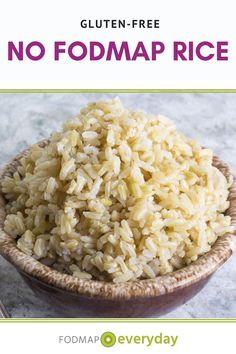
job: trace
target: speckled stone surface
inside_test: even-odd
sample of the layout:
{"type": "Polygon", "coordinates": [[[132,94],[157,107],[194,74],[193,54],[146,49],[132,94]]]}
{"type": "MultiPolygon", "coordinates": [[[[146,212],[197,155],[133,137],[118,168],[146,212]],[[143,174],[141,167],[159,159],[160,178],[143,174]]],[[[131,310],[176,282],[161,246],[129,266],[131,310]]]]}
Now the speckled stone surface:
{"type": "MultiPolygon", "coordinates": [[[[157,112],[168,116],[174,120],[178,128],[188,135],[197,139],[205,146],[212,148],[216,154],[228,163],[236,172],[236,95],[232,94],[119,94],[124,104],[131,108],[144,109],[153,113],[157,112]]],[[[0,99],[0,166],[7,162],[20,151],[28,145],[49,136],[52,131],[59,128],[64,120],[78,113],[81,107],[89,101],[116,95],[88,94],[1,94],[0,99]]],[[[234,255],[212,278],[206,287],[194,298],[186,304],[165,316],[170,318],[195,318],[220,317],[229,318],[236,317],[236,255],[234,255]]],[[[60,315],[35,296],[22,280],[16,271],[4,260],[0,257],[0,297],[12,317],[57,317],[60,315]]]]}

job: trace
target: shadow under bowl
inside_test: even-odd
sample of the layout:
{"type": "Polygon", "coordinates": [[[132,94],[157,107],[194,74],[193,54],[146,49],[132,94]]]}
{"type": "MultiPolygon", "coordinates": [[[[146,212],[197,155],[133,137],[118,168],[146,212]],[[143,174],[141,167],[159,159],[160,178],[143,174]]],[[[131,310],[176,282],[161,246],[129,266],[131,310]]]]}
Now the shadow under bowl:
{"type": "MultiPolygon", "coordinates": [[[[14,266],[38,297],[43,299],[55,309],[60,317],[111,317],[115,318],[146,317],[158,317],[169,312],[178,306],[183,304],[191,298],[201,290],[213,274],[232,254],[235,245],[236,235],[229,233],[219,237],[208,253],[202,256],[195,262],[181,269],[154,279],[140,280],[117,284],[110,282],[91,280],[81,280],[66,274],[56,271],[21,252],[17,247],[14,239],[3,230],[6,213],[6,201],[0,193],[0,254],[14,266]]],[[[21,158],[28,154],[28,148],[10,162],[0,173],[0,182],[6,176],[10,176],[15,172],[21,158]]],[[[226,214],[231,216],[232,225],[236,227],[236,184],[235,179],[229,194],[230,206],[226,214]]],[[[228,179],[231,174],[230,168],[215,155],[213,163],[228,179]]],[[[48,141],[43,141],[40,145],[45,146],[48,141]]]]}

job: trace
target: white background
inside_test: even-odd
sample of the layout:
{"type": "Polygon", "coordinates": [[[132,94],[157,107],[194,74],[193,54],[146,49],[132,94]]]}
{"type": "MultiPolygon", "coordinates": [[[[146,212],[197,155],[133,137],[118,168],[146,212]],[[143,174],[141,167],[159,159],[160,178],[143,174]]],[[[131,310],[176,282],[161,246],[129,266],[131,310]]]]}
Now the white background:
{"type": "MultiPolygon", "coordinates": [[[[33,1],[27,0],[1,2],[0,40],[0,89],[17,88],[140,88],[236,88],[236,72],[235,68],[236,58],[235,1],[198,0],[158,1],[154,0],[138,1],[118,0],[80,1],[76,0],[58,1],[33,1]],[[142,60],[134,62],[110,62],[100,61],[92,63],[88,61],[74,62],[67,57],[61,62],[53,62],[53,42],[58,40],[88,42],[92,40],[106,43],[110,41],[129,41],[133,45],[139,41],[144,41],[147,46],[152,41],[163,41],[166,45],[166,51],[157,62],[146,62],[142,60]],[[191,62],[172,62],[171,43],[178,40],[187,41],[229,41],[229,61],[225,62],[202,62],[198,60],[191,62]],[[141,18],[160,19],[160,30],[121,30],[79,30],[78,21],[83,18],[98,19],[107,18],[126,19],[141,18]],[[7,62],[7,41],[22,41],[26,43],[35,40],[43,42],[47,50],[47,56],[39,62],[31,62],[27,60],[20,62],[7,62]]],[[[158,324],[154,323],[136,324],[115,323],[63,324],[0,323],[0,336],[1,350],[9,353],[21,350],[26,354],[31,353],[77,353],[82,349],[87,352],[96,350],[97,354],[106,352],[115,353],[127,353],[134,349],[136,353],[150,352],[185,354],[193,354],[205,351],[217,353],[233,353],[235,349],[235,324],[173,324],[158,324]],[[148,348],[141,345],[131,346],[116,346],[107,349],[98,344],[84,347],[76,345],[69,346],[57,344],[58,335],[67,335],[100,334],[108,330],[118,335],[154,335],[161,331],[167,334],[180,335],[179,343],[173,348],[152,345],[148,348]]]]}
{"type": "Polygon", "coordinates": [[[193,1],[185,0],[173,1],[169,0],[161,1],[152,0],[142,1],[129,1],[125,0],[113,1],[107,0],[91,1],[69,0],[65,1],[43,0],[37,2],[29,0],[13,1],[2,1],[1,8],[0,35],[0,88],[127,88],[236,88],[236,41],[235,18],[235,2],[231,0],[218,1],[206,0],[193,1]],[[166,52],[159,57],[158,61],[148,62],[142,59],[134,61],[107,62],[103,60],[95,62],[85,60],[78,62],[72,61],[66,54],[60,62],[54,62],[53,57],[53,41],[62,41],[69,43],[76,41],[81,41],[87,43],[91,41],[99,41],[105,44],[111,41],[121,42],[128,41],[133,48],[138,41],[144,41],[147,47],[153,41],[163,41],[166,45],[166,52]],[[218,62],[214,59],[207,62],[201,62],[198,58],[192,62],[174,62],[172,58],[172,42],[181,40],[198,42],[207,40],[212,42],[221,41],[229,41],[229,61],[218,62]],[[113,18],[118,19],[160,19],[160,29],[86,29],[79,29],[79,21],[84,18],[91,19],[113,18]],[[26,59],[22,62],[7,62],[7,45],[8,41],[23,41],[27,43],[31,41],[38,41],[43,42],[46,48],[46,56],[36,63],[26,59]]]}
{"type": "Polygon", "coordinates": [[[214,353],[214,354],[225,353],[230,354],[235,352],[235,323],[98,323],[20,323],[4,324],[0,322],[0,331],[1,351],[10,353],[19,352],[26,354],[58,353],[57,354],[71,353],[70,354],[87,352],[89,353],[96,352],[96,354],[113,353],[130,353],[131,351],[136,353],[185,354],[214,353]],[[179,337],[175,346],[151,344],[151,346],[132,344],[116,344],[110,348],[103,347],[99,341],[97,344],[59,344],[59,336],[98,336],[107,331],[112,332],[117,336],[145,336],[143,335],[153,336],[157,335],[161,332],[165,335],[174,336],[178,335],[179,337]]]}

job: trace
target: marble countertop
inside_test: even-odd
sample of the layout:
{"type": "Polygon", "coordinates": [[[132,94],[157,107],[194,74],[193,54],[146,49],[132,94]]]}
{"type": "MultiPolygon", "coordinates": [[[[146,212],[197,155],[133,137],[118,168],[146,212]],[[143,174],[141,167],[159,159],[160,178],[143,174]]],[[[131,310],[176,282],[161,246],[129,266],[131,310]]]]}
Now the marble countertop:
{"type": "MultiPolygon", "coordinates": [[[[52,131],[58,129],[64,120],[77,114],[81,107],[89,101],[114,96],[120,96],[125,105],[132,108],[144,109],[153,113],[160,113],[168,116],[174,120],[179,129],[188,135],[199,140],[203,146],[211,148],[236,171],[236,94],[121,94],[117,95],[101,94],[0,94],[0,166],[8,162],[11,158],[28,145],[49,136],[52,131]]],[[[190,301],[165,316],[169,318],[201,318],[218,317],[229,318],[236,317],[236,253],[211,279],[204,289],[190,301]]],[[[58,313],[34,295],[11,265],[0,257],[0,297],[11,315],[15,317],[59,317],[58,313]]]]}

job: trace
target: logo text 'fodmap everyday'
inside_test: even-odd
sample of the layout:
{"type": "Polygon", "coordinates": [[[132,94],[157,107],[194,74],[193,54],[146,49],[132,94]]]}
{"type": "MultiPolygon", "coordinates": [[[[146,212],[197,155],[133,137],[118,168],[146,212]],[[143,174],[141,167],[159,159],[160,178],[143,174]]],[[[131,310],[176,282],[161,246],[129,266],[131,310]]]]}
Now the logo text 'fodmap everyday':
{"type": "Polygon", "coordinates": [[[58,339],[59,344],[97,344],[97,343],[101,344],[105,347],[112,347],[115,345],[143,345],[149,347],[152,345],[167,345],[173,348],[177,343],[180,336],[166,335],[161,332],[156,335],[116,335],[111,332],[105,332],[101,335],[89,336],[75,336],[77,335],[69,336],[71,335],[63,336],[59,336],[58,339]]]}

